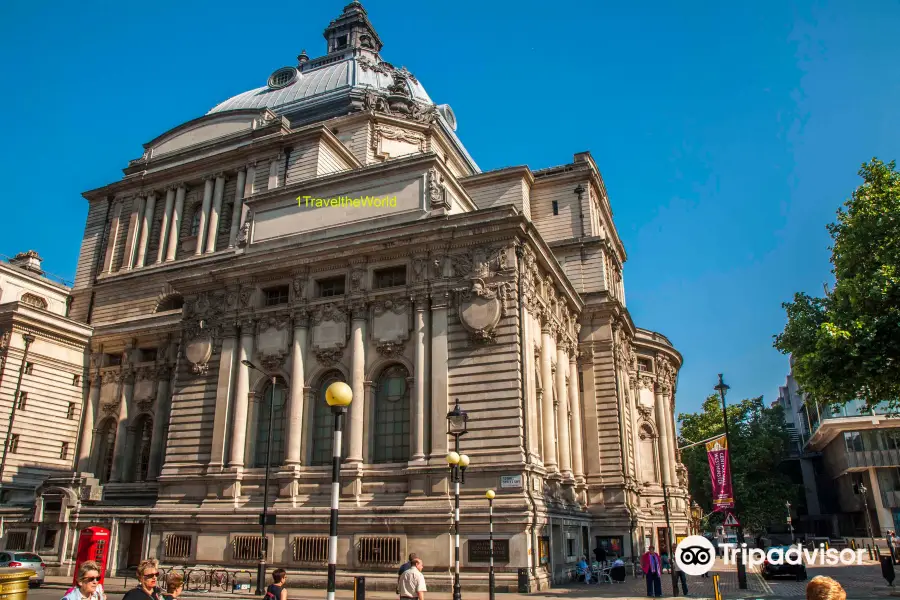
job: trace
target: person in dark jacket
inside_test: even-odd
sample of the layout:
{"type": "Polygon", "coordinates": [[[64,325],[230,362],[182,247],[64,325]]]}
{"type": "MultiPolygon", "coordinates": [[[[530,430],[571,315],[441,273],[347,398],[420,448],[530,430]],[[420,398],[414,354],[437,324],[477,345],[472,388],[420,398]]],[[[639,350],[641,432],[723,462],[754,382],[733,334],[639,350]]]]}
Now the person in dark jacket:
{"type": "Polygon", "coordinates": [[[137,568],[137,574],[139,585],[125,594],[122,600],[160,600],[161,594],[160,589],[157,587],[159,576],[158,560],[154,559],[148,559],[140,562],[137,568]]]}
{"type": "Polygon", "coordinates": [[[598,545],[594,550],[595,557],[597,562],[601,564],[601,566],[606,562],[607,558],[606,551],[602,546],[598,544],[598,545]]]}

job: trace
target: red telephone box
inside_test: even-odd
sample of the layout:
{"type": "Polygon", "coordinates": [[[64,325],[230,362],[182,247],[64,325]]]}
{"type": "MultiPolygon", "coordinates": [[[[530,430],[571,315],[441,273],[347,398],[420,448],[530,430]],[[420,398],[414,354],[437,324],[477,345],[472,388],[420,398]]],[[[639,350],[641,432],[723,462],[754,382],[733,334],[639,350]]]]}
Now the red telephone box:
{"type": "Polygon", "coordinates": [[[73,584],[78,586],[77,576],[81,563],[90,560],[96,561],[100,567],[100,584],[104,582],[105,573],[107,569],[107,563],[109,551],[110,535],[110,530],[100,527],[89,527],[81,531],[79,537],[73,579],[73,584]]]}

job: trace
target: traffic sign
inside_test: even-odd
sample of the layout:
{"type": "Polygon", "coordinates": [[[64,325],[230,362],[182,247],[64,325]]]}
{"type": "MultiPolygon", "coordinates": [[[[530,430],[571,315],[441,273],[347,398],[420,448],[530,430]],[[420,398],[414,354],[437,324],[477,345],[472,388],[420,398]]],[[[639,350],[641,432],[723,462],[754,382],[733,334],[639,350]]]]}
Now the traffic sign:
{"type": "Polygon", "coordinates": [[[723,525],[727,527],[739,527],[739,522],[732,513],[728,513],[723,525]]]}

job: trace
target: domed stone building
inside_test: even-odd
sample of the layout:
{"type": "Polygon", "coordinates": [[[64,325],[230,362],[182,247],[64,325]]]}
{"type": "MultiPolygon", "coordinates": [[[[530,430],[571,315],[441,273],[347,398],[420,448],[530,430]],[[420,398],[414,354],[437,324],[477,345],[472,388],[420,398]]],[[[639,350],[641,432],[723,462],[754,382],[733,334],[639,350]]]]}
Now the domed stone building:
{"type": "Polygon", "coordinates": [[[430,589],[449,588],[453,561],[452,500],[446,456],[453,446],[446,415],[456,404],[469,415],[460,450],[472,459],[460,491],[463,588],[486,586],[488,521],[487,489],[495,489],[494,514],[499,589],[515,589],[522,568],[532,589],[545,588],[599,544],[630,557],[649,543],[664,545],[663,487],[667,486],[674,534],[688,532],[686,476],[674,443],[674,387],[682,358],[665,336],[635,326],[626,307],[623,268],[626,257],[600,173],[589,152],[575,154],[571,163],[537,171],[521,165],[482,173],[457,136],[457,121],[450,106],[433,102],[415,75],[382,59],[382,43],[360,2],[351,2],[325,30],[327,53],[260,76],[261,85],[146,143],[142,157],[130,161],[121,180],[85,193],[89,208],[70,314],[93,327],[78,461],[71,476],[50,479],[38,490],[39,502],[62,502],[62,511],[36,521],[34,535],[58,528],[57,564],[71,557],[77,530],[96,524],[112,529],[111,569],[126,568],[149,554],[170,565],[219,565],[253,570],[259,557],[266,457],[271,447],[267,562],[290,570],[293,583],[323,583],[330,500],[332,420],[323,392],[335,380],[352,388],[341,475],[338,583],[364,573],[370,586],[393,590],[397,567],[411,551],[425,559],[430,589]]]}

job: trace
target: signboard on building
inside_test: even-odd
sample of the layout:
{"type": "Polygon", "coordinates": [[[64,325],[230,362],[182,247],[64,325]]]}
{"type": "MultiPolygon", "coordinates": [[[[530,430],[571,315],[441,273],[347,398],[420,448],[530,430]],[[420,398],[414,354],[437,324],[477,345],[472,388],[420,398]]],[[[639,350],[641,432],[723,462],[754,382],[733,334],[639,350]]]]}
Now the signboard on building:
{"type": "MultiPolygon", "coordinates": [[[[480,539],[476,540],[470,539],[468,542],[468,562],[490,562],[490,540],[480,539]]],[[[493,541],[494,563],[509,563],[509,539],[496,539],[493,541]]]]}
{"type": "Polygon", "coordinates": [[[523,488],[523,478],[521,474],[519,475],[505,476],[501,476],[500,481],[500,488],[523,488]]]}

